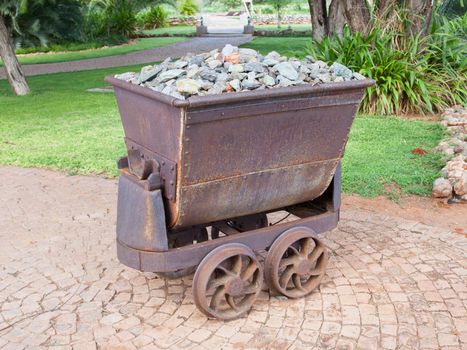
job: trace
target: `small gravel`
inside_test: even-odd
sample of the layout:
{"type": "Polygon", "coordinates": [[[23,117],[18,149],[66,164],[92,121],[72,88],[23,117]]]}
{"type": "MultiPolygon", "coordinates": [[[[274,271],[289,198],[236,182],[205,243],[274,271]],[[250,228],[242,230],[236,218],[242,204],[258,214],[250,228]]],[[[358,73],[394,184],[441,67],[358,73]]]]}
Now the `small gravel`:
{"type": "Polygon", "coordinates": [[[209,52],[196,55],[191,54],[174,61],[168,58],[159,64],[146,66],[142,68],[140,72],[129,72],[115,75],[116,78],[138,85],[181,99],[185,99],[194,95],[200,96],[234,92],[247,91],[309,84],[314,85],[333,82],[337,83],[353,80],[361,80],[366,79],[363,75],[352,71],[344,65],[336,62],[331,65],[308,56],[303,60],[281,56],[278,52],[273,51],[264,56],[252,49],[238,47],[227,44],[222,50],[216,49],[209,52]]]}

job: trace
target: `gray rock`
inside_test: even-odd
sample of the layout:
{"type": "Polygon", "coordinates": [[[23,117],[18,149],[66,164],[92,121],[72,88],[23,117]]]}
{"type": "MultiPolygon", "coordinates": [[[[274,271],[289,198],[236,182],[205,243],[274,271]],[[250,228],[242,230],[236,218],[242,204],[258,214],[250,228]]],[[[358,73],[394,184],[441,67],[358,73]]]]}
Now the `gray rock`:
{"type": "Polygon", "coordinates": [[[321,73],[317,75],[317,80],[318,78],[321,82],[326,83],[331,82],[331,75],[329,73],[321,74],[321,73]]]}
{"type": "Polygon", "coordinates": [[[258,88],[261,84],[255,79],[246,79],[242,81],[242,87],[245,89],[252,90],[258,88]]]}
{"type": "Polygon", "coordinates": [[[176,68],[180,69],[185,67],[188,66],[188,62],[181,60],[179,60],[174,63],[175,68],[176,68]]]}
{"type": "Polygon", "coordinates": [[[290,80],[297,80],[299,76],[299,75],[295,68],[288,62],[282,62],[274,66],[274,67],[279,73],[281,75],[290,80]]]}
{"type": "Polygon", "coordinates": [[[249,62],[244,65],[244,70],[247,72],[255,72],[260,73],[264,72],[265,68],[264,68],[263,64],[262,64],[258,62],[249,62]]]}
{"type": "Polygon", "coordinates": [[[229,66],[228,71],[231,73],[239,73],[244,72],[244,65],[240,64],[233,64],[229,66]]]}
{"type": "Polygon", "coordinates": [[[296,82],[292,81],[285,77],[281,75],[280,74],[277,78],[278,83],[277,84],[278,87],[287,87],[292,86],[296,84],[296,82]]]}
{"type": "Polygon", "coordinates": [[[142,68],[138,79],[140,83],[144,83],[153,79],[162,71],[163,67],[159,66],[146,66],[142,68]]]}
{"type": "Polygon", "coordinates": [[[220,80],[218,80],[207,92],[208,95],[211,95],[220,94],[225,91],[227,82],[220,80]]]}
{"type": "Polygon", "coordinates": [[[214,69],[218,67],[222,66],[223,62],[222,62],[219,60],[211,60],[208,64],[209,68],[214,69]]]}
{"type": "Polygon", "coordinates": [[[441,178],[436,179],[433,184],[433,188],[432,195],[437,198],[446,198],[451,196],[453,188],[449,180],[446,179],[441,177],[441,178]]]}
{"type": "Polygon", "coordinates": [[[240,80],[236,79],[234,79],[229,82],[229,83],[232,88],[236,91],[240,91],[241,89],[240,80]]]}
{"type": "Polygon", "coordinates": [[[200,84],[201,88],[201,89],[206,90],[208,90],[215,84],[209,81],[205,80],[203,80],[200,79],[196,81],[200,84]]]}
{"type": "Polygon", "coordinates": [[[221,52],[223,56],[229,56],[233,54],[238,52],[238,47],[232,46],[231,44],[227,44],[222,50],[221,52]]]}
{"type": "Polygon", "coordinates": [[[198,75],[200,69],[197,67],[199,66],[193,65],[193,69],[192,67],[191,69],[187,71],[187,78],[192,78],[198,75]]]}
{"type": "Polygon", "coordinates": [[[190,60],[189,63],[190,65],[194,65],[201,66],[201,65],[204,61],[203,57],[199,56],[198,54],[197,56],[193,56],[190,60]]]}
{"type": "Polygon", "coordinates": [[[134,72],[125,72],[127,73],[117,74],[113,76],[117,79],[128,81],[129,81],[135,77],[136,73],[134,72]]]}
{"type": "Polygon", "coordinates": [[[280,62],[275,59],[270,58],[266,58],[261,62],[266,66],[274,66],[278,64],[280,62]]]}
{"type": "Polygon", "coordinates": [[[329,68],[327,63],[323,61],[319,60],[318,59],[315,63],[319,66],[320,69],[327,69],[329,68]]]}
{"type": "Polygon", "coordinates": [[[272,51],[268,53],[265,57],[267,59],[273,59],[279,61],[281,59],[281,55],[275,51],[272,51]]]}
{"type": "Polygon", "coordinates": [[[352,78],[353,74],[353,72],[348,68],[346,66],[336,62],[332,64],[330,68],[334,72],[337,77],[341,77],[345,79],[349,80],[352,78]]]}
{"type": "Polygon", "coordinates": [[[251,56],[253,57],[258,56],[258,52],[256,50],[247,48],[239,48],[238,52],[240,55],[241,56],[251,56]]]}
{"type": "Polygon", "coordinates": [[[202,79],[207,80],[213,82],[215,82],[217,78],[217,74],[216,71],[208,68],[204,68],[200,70],[199,75],[202,79]]]}
{"type": "Polygon", "coordinates": [[[186,74],[186,71],[182,69],[171,69],[173,70],[168,70],[159,74],[158,78],[159,82],[165,82],[172,79],[177,78],[181,76],[186,74]]]}
{"type": "Polygon", "coordinates": [[[220,73],[219,73],[217,77],[217,81],[224,81],[224,82],[228,80],[229,76],[226,72],[222,72],[220,73]]]}

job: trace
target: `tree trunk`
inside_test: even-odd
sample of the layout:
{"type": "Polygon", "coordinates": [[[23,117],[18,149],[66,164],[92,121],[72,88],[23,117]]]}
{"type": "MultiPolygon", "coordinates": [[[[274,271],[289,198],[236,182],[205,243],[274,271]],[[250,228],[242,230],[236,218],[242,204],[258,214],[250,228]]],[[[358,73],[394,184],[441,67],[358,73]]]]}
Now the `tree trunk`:
{"type": "Polygon", "coordinates": [[[329,10],[329,34],[335,34],[342,37],[344,26],[347,24],[352,32],[359,32],[366,36],[370,26],[370,10],[366,0],[332,0],[329,10]]]}
{"type": "Polygon", "coordinates": [[[321,41],[328,33],[328,21],[326,4],[326,0],[308,0],[308,3],[311,17],[312,29],[312,35],[313,39],[317,41],[321,41]]]}
{"type": "Polygon", "coordinates": [[[413,35],[421,34],[423,36],[427,34],[431,20],[433,3],[433,0],[405,0],[405,6],[408,12],[409,18],[411,21],[411,31],[413,35]]]}
{"type": "Polygon", "coordinates": [[[0,56],[2,59],[10,85],[12,89],[16,95],[24,95],[28,94],[30,90],[27,82],[23,72],[12,47],[9,34],[8,28],[6,27],[5,18],[0,14],[0,56]]]}
{"type": "Polygon", "coordinates": [[[368,4],[366,0],[345,0],[346,10],[346,15],[348,22],[350,28],[352,32],[359,32],[365,35],[367,34],[370,26],[370,9],[368,4]]]}

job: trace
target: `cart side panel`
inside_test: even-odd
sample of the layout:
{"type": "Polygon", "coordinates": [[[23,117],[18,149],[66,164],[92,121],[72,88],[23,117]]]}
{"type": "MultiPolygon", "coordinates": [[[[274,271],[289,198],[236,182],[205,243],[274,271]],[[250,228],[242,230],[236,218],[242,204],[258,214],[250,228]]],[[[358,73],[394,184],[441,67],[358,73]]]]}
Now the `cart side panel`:
{"type": "Polygon", "coordinates": [[[255,173],[202,183],[191,186],[182,187],[181,196],[182,200],[179,220],[177,226],[193,225],[271,210],[285,206],[304,202],[317,197],[321,195],[330,183],[339,160],[336,159],[297,165],[280,169],[272,169],[261,172],[255,173]]]}
{"type": "Polygon", "coordinates": [[[137,86],[132,89],[124,89],[114,86],[121,118],[126,138],[178,164],[180,149],[180,134],[181,126],[184,110],[141,94],[138,90],[143,88],[137,86]]]}
{"type": "Polygon", "coordinates": [[[181,227],[266,211],[311,200],[321,195],[329,185],[342,155],[353,119],[363,95],[363,88],[346,92],[318,94],[252,101],[187,112],[187,123],[183,144],[179,216],[175,227],[181,227]]]}
{"type": "Polygon", "coordinates": [[[303,96],[292,96],[288,98],[253,101],[187,112],[187,127],[183,144],[183,156],[182,185],[186,186],[269,169],[273,169],[308,163],[340,158],[356,111],[363,93],[361,89],[349,93],[303,96]]]}

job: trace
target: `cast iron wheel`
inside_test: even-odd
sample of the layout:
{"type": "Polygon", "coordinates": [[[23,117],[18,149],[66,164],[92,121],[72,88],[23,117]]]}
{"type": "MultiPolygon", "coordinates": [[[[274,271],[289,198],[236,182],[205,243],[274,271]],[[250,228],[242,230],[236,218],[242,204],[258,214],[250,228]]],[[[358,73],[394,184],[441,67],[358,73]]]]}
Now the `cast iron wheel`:
{"type": "MultiPolygon", "coordinates": [[[[162,278],[167,279],[176,279],[192,274],[195,270],[197,266],[192,266],[185,268],[174,271],[166,272],[158,272],[157,275],[162,278]]],[[[202,228],[198,233],[194,235],[194,240],[190,243],[193,243],[193,241],[197,241],[198,243],[203,242],[208,240],[208,233],[206,228],[202,228]]],[[[184,242],[180,244],[176,241],[171,244],[171,248],[176,248],[188,245],[189,243],[184,242]]]]}
{"type": "Polygon", "coordinates": [[[265,278],[269,287],[290,298],[299,298],[307,295],[317,288],[323,277],[328,263],[329,257],[327,249],[320,239],[319,240],[313,230],[305,227],[297,227],[288,230],[279,236],[272,245],[265,260],[265,278]]]}
{"type": "Polygon", "coordinates": [[[261,290],[263,279],[263,273],[262,268],[253,251],[245,245],[237,243],[230,243],[221,246],[210,252],[200,263],[195,273],[193,281],[193,296],[195,303],[199,310],[208,316],[224,320],[229,320],[237,318],[247,313],[250,309],[261,290]]]}

